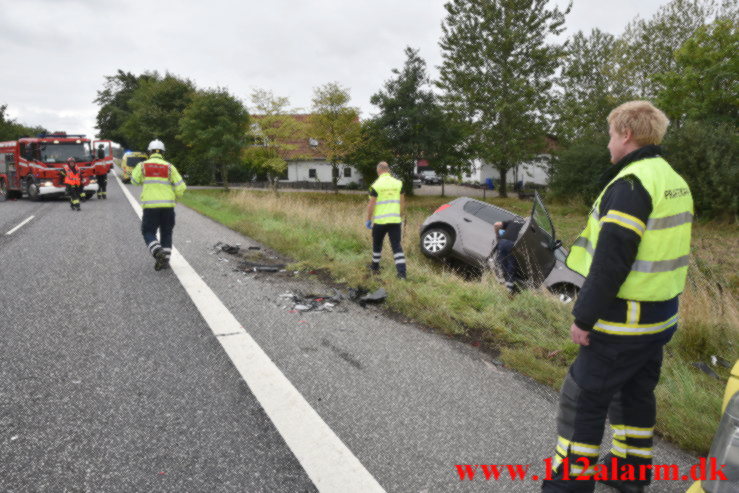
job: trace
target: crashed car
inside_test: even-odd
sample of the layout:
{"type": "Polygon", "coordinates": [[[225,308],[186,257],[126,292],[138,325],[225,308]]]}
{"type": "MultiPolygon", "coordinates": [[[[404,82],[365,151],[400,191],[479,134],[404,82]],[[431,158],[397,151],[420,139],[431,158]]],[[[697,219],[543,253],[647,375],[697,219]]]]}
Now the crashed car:
{"type": "Polygon", "coordinates": [[[537,192],[533,201],[532,212],[528,218],[524,218],[500,207],[467,197],[458,198],[440,207],[422,223],[420,234],[420,249],[426,256],[435,259],[455,258],[466,264],[483,269],[496,268],[493,254],[496,241],[493,225],[497,222],[514,220],[523,224],[520,230],[512,252],[518,263],[518,277],[524,285],[535,287],[542,286],[555,293],[574,296],[583,285],[584,277],[568,268],[565,264],[568,251],[556,237],[553,223],[537,192]]]}

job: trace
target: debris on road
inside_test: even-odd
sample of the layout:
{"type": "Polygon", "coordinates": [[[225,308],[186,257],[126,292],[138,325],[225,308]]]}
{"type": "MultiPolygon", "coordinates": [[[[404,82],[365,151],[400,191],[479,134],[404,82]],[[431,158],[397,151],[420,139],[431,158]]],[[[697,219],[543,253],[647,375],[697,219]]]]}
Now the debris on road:
{"type": "Polygon", "coordinates": [[[287,292],[280,295],[280,303],[288,302],[288,305],[283,305],[282,308],[289,308],[290,313],[310,312],[313,311],[319,312],[323,311],[332,312],[337,305],[339,305],[345,297],[335,289],[333,295],[323,295],[309,294],[305,295],[299,292],[287,292]]]}
{"type": "Polygon", "coordinates": [[[387,291],[383,288],[379,288],[379,289],[369,294],[364,295],[359,298],[360,304],[361,302],[368,303],[378,303],[384,301],[387,297],[387,291]]]}
{"type": "Polygon", "coordinates": [[[217,252],[222,251],[229,254],[233,255],[237,255],[241,249],[240,244],[232,245],[227,244],[219,241],[214,245],[213,249],[217,252]]]}

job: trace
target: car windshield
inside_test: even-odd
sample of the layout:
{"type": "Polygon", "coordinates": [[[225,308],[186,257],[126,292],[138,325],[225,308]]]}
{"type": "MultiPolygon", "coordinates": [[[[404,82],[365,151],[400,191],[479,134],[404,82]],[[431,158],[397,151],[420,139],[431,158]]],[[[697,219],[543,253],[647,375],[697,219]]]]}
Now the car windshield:
{"type": "Polygon", "coordinates": [[[141,157],[129,157],[127,158],[126,159],[126,166],[132,168],[133,168],[139,163],[145,160],[145,158],[141,157]]]}
{"type": "Polygon", "coordinates": [[[41,152],[41,160],[46,163],[64,163],[68,158],[72,157],[78,162],[85,162],[90,161],[91,157],[89,146],[85,143],[71,143],[50,143],[42,144],[40,148],[41,152]]]}
{"type": "Polygon", "coordinates": [[[535,224],[539,226],[539,228],[549,236],[550,240],[550,245],[554,244],[555,235],[553,223],[537,192],[534,199],[534,204],[532,212],[532,219],[535,224]]]}

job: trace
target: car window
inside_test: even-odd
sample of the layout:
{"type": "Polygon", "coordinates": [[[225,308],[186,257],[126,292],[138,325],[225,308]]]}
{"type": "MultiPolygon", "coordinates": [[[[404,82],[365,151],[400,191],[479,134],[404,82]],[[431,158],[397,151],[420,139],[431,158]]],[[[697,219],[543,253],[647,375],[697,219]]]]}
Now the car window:
{"type": "Polygon", "coordinates": [[[471,200],[465,203],[463,207],[463,210],[468,213],[471,214],[475,215],[477,211],[481,208],[483,204],[482,203],[471,200]]]}
{"type": "Polygon", "coordinates": [[[544,232],[549,236],[550,242],[553,246],[555,236],[553,224],[546,209],[537,192],[534,199],[534,204],[532,212],[532,218],[534,223],[544,232]]]}

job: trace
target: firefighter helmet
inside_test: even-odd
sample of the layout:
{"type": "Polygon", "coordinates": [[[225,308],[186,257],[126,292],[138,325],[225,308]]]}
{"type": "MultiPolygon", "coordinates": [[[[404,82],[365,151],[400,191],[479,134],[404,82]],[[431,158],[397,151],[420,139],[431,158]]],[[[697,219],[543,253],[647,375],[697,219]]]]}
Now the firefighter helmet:
{"type": "Polygon", "coordinates": [[[153,151],[158,150],[164,152],[165,148],[164,143],[157,139],[156,139],[152,141],[151,141],[148,146],[148,151],[152,152],[153,151]]]}
{"type": "Polygon", "coordinates": [[[76,161],[74,157],[70,157],[67,159],[67,163],[71,165],[77,164],[76,163],[76,161]]]}

